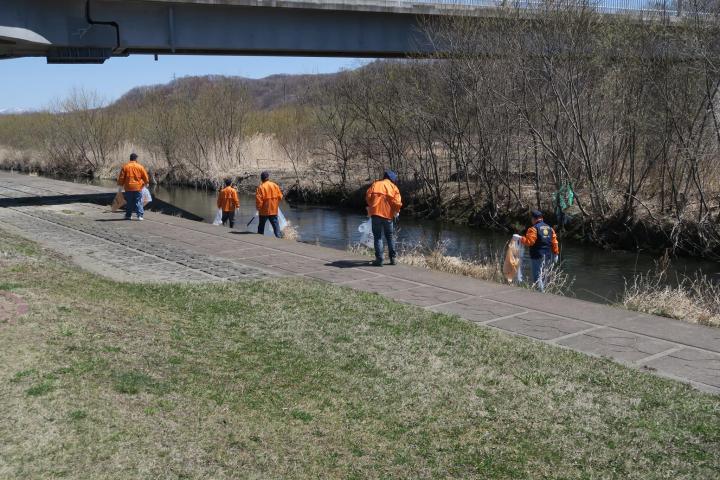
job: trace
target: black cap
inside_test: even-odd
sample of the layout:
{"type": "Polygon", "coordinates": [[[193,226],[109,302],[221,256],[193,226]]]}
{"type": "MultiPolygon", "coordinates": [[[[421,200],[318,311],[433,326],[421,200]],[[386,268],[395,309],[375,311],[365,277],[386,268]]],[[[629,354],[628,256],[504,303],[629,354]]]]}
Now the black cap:
{"type": "Polygon", "coordinates": [[[260,177],[262,181],[263,181],[267,180],[270,176],[270,173],[267,171],[263,171],[260,177]]]}
{"type": "Polygon", "coordinates": [[[537,210],[532,210],[531,213],[532,218],[543,218],[543,214],[541,211],[537,210]]]}
{"type": "Polygon", "coordinates": [[[138,158],[137,154],[133,153],[131,153],[129,158],[131,159],[129,160],[136,160],[138,158]]]}

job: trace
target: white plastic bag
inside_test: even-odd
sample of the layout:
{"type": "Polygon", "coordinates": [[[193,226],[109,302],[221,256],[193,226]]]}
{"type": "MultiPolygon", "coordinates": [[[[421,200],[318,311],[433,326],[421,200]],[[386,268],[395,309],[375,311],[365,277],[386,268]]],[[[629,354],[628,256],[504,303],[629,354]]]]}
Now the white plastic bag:
{"type": "Polygon", "coordinates": [[[222,217],[223,213],[222,209],[217,209],[216,215],[212,224],[216,226],[221,225],[222,223],[222,217]]]}
{"type": "Polygon", "coordinates": [[[143,206],[147,205],[148,203],[152,201],[152,198],[150,192],[147,187],[143,187],[141,191],[142,193],[142,198],[143,206]]]}
{"type": "Polygon", "coordinates": [[[279,228],[281,232],[284,231],[287,226],[288,223],[285,217],[280,208],[278,208],[278,216],[277,214],[278,220],[279,228]]]}
{"type": "Polygon", "coordinates": [[[369,217],[368,220],[362,223],[358,226],[358,230],[361,235],[359,243],[369,248],[374,248],[374,237],[372,231],[372,221],[369,217]]]}

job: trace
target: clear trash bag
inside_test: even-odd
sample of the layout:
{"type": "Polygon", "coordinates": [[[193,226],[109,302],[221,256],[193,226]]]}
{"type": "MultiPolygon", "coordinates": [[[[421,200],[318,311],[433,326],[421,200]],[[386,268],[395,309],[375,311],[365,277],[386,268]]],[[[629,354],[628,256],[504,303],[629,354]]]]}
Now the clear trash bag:
{"type": "Polygon", "coordinates": [[[222,209],[217,209],[217,211],[214,219],[212,224],[217,226],[222,224],[222,216],[223,212],[222,209]]]}
{"type": "Polygon", "coordinates": [[[126,201],[124,196],[121,187],[116,194],[113,200],[111,207],[111,212],[118,212],[124,210],[126,203],[126,201]]]}
{"type": "Polygon", "coordinates": [[[284,231],[288,224],[288,223],[285,217],[280,208],[278,208],[278,216],[277,214],[279,227],[281,232],[284,231]]]}
{"type": "Polygon", "coordinates": [[[520,284],[523,280],[522,267],[525,250],[523,245],[518,238],[512,238],[508,243],[505,252],[505,256],[503,264],[503,274],[508,282],[509,283],[515,283],[520,284]]]}
{"type": "Polygon", "coordinates": [[[359,243],[369,248],[374,248],[374,237],[372,231],[372,220],[369,218],[368,220],[362,223],[358,226],[358,230],[361,234],[359,243]]]}
{"type": "Polygon", "coordinates": [[[143,187],[141,193],[142,191],[142,198],[143,206],[147,205],[148,203],[152,201],[152,197],[148,188],[147,187],[143,187]]]}

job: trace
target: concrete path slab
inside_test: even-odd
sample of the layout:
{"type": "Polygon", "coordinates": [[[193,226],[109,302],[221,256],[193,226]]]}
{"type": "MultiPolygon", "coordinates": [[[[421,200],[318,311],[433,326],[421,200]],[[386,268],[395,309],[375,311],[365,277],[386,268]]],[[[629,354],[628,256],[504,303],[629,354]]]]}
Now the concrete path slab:
{"type": "Polygon", "coordinates": [[[672,378],[683,380],[687,379],[701,386],[710,386],[720,390],[720,355],[693,348],[684,348],[647,362],[644,366],[672,378]]]}
{"type": "Polygon", "coordinates": [[[583,352],[601,356],[614,358],[626,362],[638,362],[675,348],[675,344],[611,328],[597,327],[596,329],[577,335],[567,337],[556,341],[556,343],[583,352]]]}
{"type": "Polygon", "coordinates": [[[144,222],[122,221],[122,214],[111,214],[106,206],[62,201],[64,195],[113,193],[108,189],[4,172],[0,172],[0,238],[3,230],[18,234],[69,256],[84,268],[120,281],[153,282],[216,282],[254,280],[280,276],[296,276],[333,283],[360,290],[379,293],[393,299],[435,311],[452,314],[488,327],[597,356],[608,357],[626,365],[685,382],[708,392],[720,393],[720,329],[704,327],[574,299],[542,294],[523,289],[406,266],[371,267],[368,259],[337,250],[258,235],[164,215],[147,212],[144,222]],[[54,204],[21,205],[11,199],[46,196],[54,204]]]}
{"type": "Polygon", "coordinates": [[[493,327],[541,340],[553,340],[590,329],[594,327],[589,323],[535,311],[530,311],[515,316],[491,322],[493,327]]]}
{"type": "Polygon", "coordinates": [[[463,299],[468,297],[468,295],[450,290],[427,285],[405,290],[384,292],[385,295],[398,301],[424,307],[429,307],[438,306],[463,299]]]}
{"type": "Polygon", "coordinates": [[[471,297],[442,305],[431,307],[431,310],[445,313],[454,314],[477,323],[488,323],[492,321],[517,315],[529,312],[525,308],[493,301],[485,298],[471,297]]]}

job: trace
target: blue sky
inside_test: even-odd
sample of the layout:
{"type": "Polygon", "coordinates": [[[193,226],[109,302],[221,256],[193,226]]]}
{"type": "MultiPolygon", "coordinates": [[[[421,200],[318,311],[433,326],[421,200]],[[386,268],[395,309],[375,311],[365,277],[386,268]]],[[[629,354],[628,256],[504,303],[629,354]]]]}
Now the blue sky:
{"type": "Polygon", "coordinates": [[[31,58],[0,60],[0,110],[17,109],[41,109],[47,107],[54,101],[65,96],[75,87],[97,92],[103,98],[113,101],[134,86],[164,83],[172,80],[173,76],[204,75],[210,74],[237,75],[253,78],[260,78],[277,73],[328,73],[357,67],[367,61],[350,58],[252,57],[224,56],[160,56],[157,62],[149,55],[137,55],[124,58],[111,58],[102,65],[47,65],[45,58],[31,58]]]}

